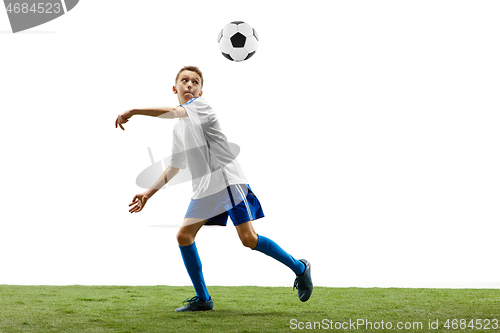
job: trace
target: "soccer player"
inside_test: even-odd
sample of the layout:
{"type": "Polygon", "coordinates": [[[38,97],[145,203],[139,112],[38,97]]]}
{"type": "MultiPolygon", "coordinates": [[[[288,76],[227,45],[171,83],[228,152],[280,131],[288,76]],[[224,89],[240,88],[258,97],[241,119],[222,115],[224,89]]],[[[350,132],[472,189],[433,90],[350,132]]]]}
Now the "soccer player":
{"type": "Polygon", "coordinates": [[[181,168],[188,167],[192,177],[193,196],[182,224],[177,234],[177,239],[185,266],[197,295],[183,302],[187,305],[174,310],[178,312],[187,311],[213,310],[213,301],[208,292],[202,272],[202,266],[195,243],[195,238],[202,225],[216,225],[225,226],[229,215],[243,245],[272,257],[290,268],[297,275],[293,287],[298,289],[299,299],[304,302],[308,300],[313,290],[310,264],[306,259],[297,260],[270,239],[256,233],[251,221],[264,217],[263,211],[259,201],[250,187],[241,167],[228,147],[226,138],[221,131],[216,113],[202,97],[203,77],[202,72],[196,66],[185,66],[177,74],[172,92],[177,95],[180,106],[174,107],[164,107],[128,110],[119,115],[115,122],[115,128],[119,127],[124,130],[123,125],[134,115],[144,115],[177,120],[173,132],[172,154],[169,166],[150,189],[133,197],[129,213],[139,213],[151,197],[177,174],[181,168]]]}

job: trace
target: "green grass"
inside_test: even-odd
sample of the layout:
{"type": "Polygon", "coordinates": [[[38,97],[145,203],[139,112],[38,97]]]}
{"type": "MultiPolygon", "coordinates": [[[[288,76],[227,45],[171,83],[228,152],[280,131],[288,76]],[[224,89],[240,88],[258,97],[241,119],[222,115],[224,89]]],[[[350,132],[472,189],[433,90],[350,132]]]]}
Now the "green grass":
{"type": "Polygon", "coordinates": [[[306,332],[314,330],[300,329],[291,329],[291,320],[295,319],[303,324],[326,321],[331,325],[353,322],[359,319],[371,321],[373,325],[390,322],[394,325],[398,322],[422,322],[422,328],[403,330],[366,329],[364,325],[354,329],[344,324],[345,329],[320,329],[316,325],[316,331],[351,332],[500,332],[500,328],[494,329],[494,322],[490,323],[489,330],[468,328],[464,329],[452,329],[451,319],[467,319],[467,324],[476,319],[500,319],[500,290],[484,289],[421,289],[385,288],[328,288],[316,287],[310,300],[305,303],[300,302],[292,288],[260,287],[208,287],[215,304],[213,311],[192,313],[174,313],[175,308],[181,306],[183,300],[194,295],[193,287],[147,286],[23,286],[0,285],[0,332],[189,332],[193,331],[214,332],[306,332]],[[433,322],[439,320],[439,330],[428,329],[429,320],[433,322]],[[443,327],[448,318],[450,329],[443,327]]]}

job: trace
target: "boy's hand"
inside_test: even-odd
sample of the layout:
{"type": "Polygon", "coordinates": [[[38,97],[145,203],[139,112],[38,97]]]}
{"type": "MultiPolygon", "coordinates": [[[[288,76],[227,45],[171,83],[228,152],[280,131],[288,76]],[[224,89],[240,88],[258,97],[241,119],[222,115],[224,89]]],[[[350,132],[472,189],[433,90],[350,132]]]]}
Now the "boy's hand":
{"type": "Polygon", "coordinates": [[[116,129],[119,125],[121,129],[124,130],[123,126],[121,125],[127,122],[132,115],[133,117],[133,110],[128,110],[119,115],[118,116],[115,122],[115,127],[116,129]]]}
{"type": "Polygon", "coordinates": [[[146,192],[135,195],[133,199],[131,204],[129,204],[129,208],[131,205],[135,205],[128,211],[131,213],[136,212],[140,212],[144,207],[147,201],[150,197],[150,195],[146,190],[146,192]]]}

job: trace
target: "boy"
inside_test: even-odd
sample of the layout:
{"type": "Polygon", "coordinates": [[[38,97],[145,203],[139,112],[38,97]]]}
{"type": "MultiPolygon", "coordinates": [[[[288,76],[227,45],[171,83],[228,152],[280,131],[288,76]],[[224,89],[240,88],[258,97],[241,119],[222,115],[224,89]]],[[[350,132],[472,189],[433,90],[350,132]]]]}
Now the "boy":
{"type": "Polygon", "coordinates": [[[241,168],[228,147],[226,139],[220,128],[216,114],[202,97],[203,77],[202,72],[195,66],[185,66],[177,74],[172,92],[178,96],[179,106],[129,110],[119,115],[115,122],[115,129],[118,125],[124,131],[123,125],[134,115],[144,115],[170,119],[179,118],[174,128],[174,137],[170,165],[151,188],[143,193],[135,195],[129,207],[133,205],[129,213],[140,212],[144,207],[148,199],[177,174],[180,168],[188,167],[192,175],[193,196],[184,220],[177,234],[177,239],[184,263],[197,295],[184,301],[187,305],[174,310],[178,312],[213,310],[213,301],[208,292],[203,276],[201,263],[195,243],[195,236],[203,225],[226,225],[228,216],[231,217],[243,245],[272,257],[289,267],[297,275],[294,285],[298,290],[299,299],[304,302],[308,300],[313,290],[309,262],[303,259],[297,260],[287,253],[271,240],[255,233],[251,221],[264,216],[260,203],[248,184],[241,168]]]}

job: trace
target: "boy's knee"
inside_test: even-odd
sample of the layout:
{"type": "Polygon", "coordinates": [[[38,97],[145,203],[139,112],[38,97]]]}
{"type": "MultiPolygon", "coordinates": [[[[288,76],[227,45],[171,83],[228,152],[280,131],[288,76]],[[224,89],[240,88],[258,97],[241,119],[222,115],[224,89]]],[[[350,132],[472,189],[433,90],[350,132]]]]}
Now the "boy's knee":
{"type": "Polygon", "coordinates": [[[177,238],[178,245],[182,246],[186,246],[190,245],[194,242],[194,238],[190,234],[186,233],[182,228],[178,231],[176,238],[177,238]]]}
{"type": "Polygon", "coordinates": [[[258,236],[254,233],[247,233],[243,235],[241,235],[240,239],[243,245],[246,247],[253,249],[257,246],[258,242],[258,236]]]}

